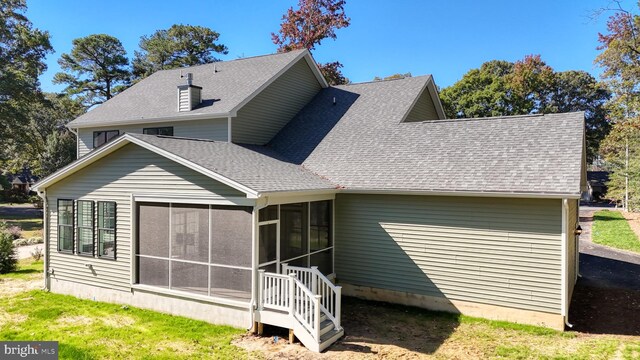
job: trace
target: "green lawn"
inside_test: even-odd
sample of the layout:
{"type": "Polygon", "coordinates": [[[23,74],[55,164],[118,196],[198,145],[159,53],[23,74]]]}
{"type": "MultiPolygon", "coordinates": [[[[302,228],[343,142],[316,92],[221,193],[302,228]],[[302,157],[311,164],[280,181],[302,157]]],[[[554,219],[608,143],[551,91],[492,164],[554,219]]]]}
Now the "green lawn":
{"type": "Polygon", "coordinates": [[[594,215],[594,220],[592,230],[592,241],[595,243],[615,248],[636,252],[640,252],[640,241],[629,225],[627,221],[619,211],[599,210],[594,215]]]}
{"type": "Polygon", "coordinates": [[[31,259],[24,259],[19,261],[18,265],[18,269],[14,272],[6,274],[0,274],[0,281],[3,279],[14,279],[29,280],[35,277],[43,277],[43,260],[35,261],[31,259]]]}
{"type": "Polygon", "coordinates": [[[26,340],[59,341],[60,359],[176,359],[215,358],[230,359],[245,358],[247,353],[229,343],[233,338],[245,331],[226,326],[219,326],[200,321],[135,308],[80,299],[74,297],[49,293],[39,290],[35,290],[0,299],[0,340],[26,340]]]}
{"type": "Polygon", "coordinates": [[[32,237],[42,237],[43,221],[42,217],[35,218],[31,217],[27,217],[7,215],[0,215],[0,220],[6,221],[9,226],[20,226],[23,230],[20,238],[24,238],[28,239],[32,237]]]}

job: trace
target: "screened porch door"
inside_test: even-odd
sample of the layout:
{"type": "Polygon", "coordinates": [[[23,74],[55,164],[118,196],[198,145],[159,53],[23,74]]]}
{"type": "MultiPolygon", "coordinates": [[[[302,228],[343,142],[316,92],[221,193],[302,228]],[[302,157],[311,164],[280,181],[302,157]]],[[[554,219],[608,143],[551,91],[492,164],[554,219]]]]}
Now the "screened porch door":
{"type": "Polygon", "coordinates": [[[333,274],[333,200],[324,200],[323,201],[305,202],[275,205],[268,206],[259,211],[259,229],[258,233],[259,249],[259,268],[274,273],[281,273],[283,264],[299,267],[307,267],[316,266],[325,275],[333,274]]]}

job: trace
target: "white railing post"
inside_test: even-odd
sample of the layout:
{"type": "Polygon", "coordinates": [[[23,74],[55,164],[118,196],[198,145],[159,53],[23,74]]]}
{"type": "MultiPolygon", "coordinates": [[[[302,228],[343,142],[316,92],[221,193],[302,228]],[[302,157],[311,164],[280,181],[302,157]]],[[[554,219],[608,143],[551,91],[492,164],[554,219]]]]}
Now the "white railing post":
{"type": "Polygon", "coordinates": [[[287,275],[288,275],[288,263],[282,263],[282,274],[287,275]]]}
{"type": "Polygon", "coordinates": [[[336,290],[335,292],[336,296],[335,311],[335,317],[337,326],[336,329],[339,329],[341,326],[341,286],[336,286],[336,290]]]}
{"type": "Polygon", "coordinates": [[[259,280],[258,299],[258,306],[259,310],[263,310],[264,306],[264,275],[265,271],[266,270],[262,269],[258,271],[259,275],[259,280]]]}
{"type": "Polygon", "coordinates": [[[289,286],[289,313],[292,317],[294,316],[295,306],[295,274],[291,273],[293,274],[289,274],[288,284],[289,286]]]}
{"type": "Polygon", "coordinates": [[[315,336],[318,342],[320,342],[320,312],[321,314],[320,306],[320,302],[321,296],[319,295],[315,295],[314,298],[315,307],[314,310],[314,328],[315,336]]]}
{"type": "Polygon", "coordinates": [[[318,267],[316,266],[312,266],[311,269],[312,269],[311,280],[311,290],[314,295],[317,295],[318,293],[317,286],[318,288],[318,277],[317,273],[318,271],[318,267]]]}

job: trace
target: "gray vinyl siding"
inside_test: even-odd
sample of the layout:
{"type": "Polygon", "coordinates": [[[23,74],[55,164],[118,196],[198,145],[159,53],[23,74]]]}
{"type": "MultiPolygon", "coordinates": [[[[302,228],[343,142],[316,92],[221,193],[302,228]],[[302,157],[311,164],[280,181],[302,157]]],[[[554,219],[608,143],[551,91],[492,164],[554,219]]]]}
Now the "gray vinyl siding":
{"type": "Polygon", "coordinates": [[[228,141],[228,121],[225,117],[224,119],[210,119],[189,121],[152,123],[120,126],[110,126],[94,128],[84,128],[78,129],[78,157],[81,157],[93,149],[93,132],[107,130],[119,130],[120,134],[127,133],[138,133],[142,134],[144,128],[161,127],[173,126],[174,130],[174,136],[179,137],[205,139],[221,141],[228,141]]]}
{"type": "Polygon", "coordinates": [[[579,217],[578,212],[578,200],[568,200],[567,229],[567,283],[569,287],[569,292],[567,302],[570,304],[573,293],[574,286],[577,280],[577,275],[576,260],[578,244],[578,238],[575,234],[575,230],[578,224],[579,217]]]}
{"type": "Polygon", "coordinates": [[[130,258],[132,249],[131,240],[131,194],[155,194],[178,195],[190,198],[206,196],[211,197],[236,197],[245,195],[238,191],[174,162],[133,144],[129,144],[104,158],[46,189],[49,212],[49,236],[50,266],[54,271],[53,279],[61,279],[91,285],[123,290],[129,289],[131,272],[130,258]],[[57,199],[89,200],[96,201],[116,201],[116,260],[101,259],[57,252],[57,199]],[[94,273],[84,264],[92,264],[94,273]]]}
{"type": "Polygon", "coordinates": [[[561,250],[562,206],[560,200],[547,200],[453,197],[338,194],[336,198],[336,238],[335,267],[338,280],[349,284],[493,305],[554,313],[561,313],[561,250]]]}
{"type": "Polygon", "coordinates": [[[268,142],[321,90],[320,84],[308,65],[305,59],[301,59],[270,85],[238,111],[237,117],[232,120],[232,141],[236,143],[258,144],[262,145],[268,142]]]}
{"type": "Polygon", "coordinates": [[[410,111],[405,120],[405,122],[412,122],[430,120],[438,120],[439,117],[434,104],[428,88],[425,88],[414,106],[410,111]]]}

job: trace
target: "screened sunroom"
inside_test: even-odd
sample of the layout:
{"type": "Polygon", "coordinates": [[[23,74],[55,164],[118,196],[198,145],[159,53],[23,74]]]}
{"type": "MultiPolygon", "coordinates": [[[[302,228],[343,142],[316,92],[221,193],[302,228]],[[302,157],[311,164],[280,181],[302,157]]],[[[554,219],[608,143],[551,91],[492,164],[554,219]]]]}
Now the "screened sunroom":
{"type": "Polygon", "coordinates": [[[179,292],[186,296],[204,297],[250,303],[252,297],[252,288],[257,286],[257,269],[263,269],[270,273],[281,273],[284,265],[303,267],[317,266],[319,271],[328,276],[333,275],[333,200],[314,201],[269,205],[258,210],[254,217],[254,206],[241,206],[154,202],[135,202],[136,224],[134,274],[134,285],[150,290],[179,292]]]}

